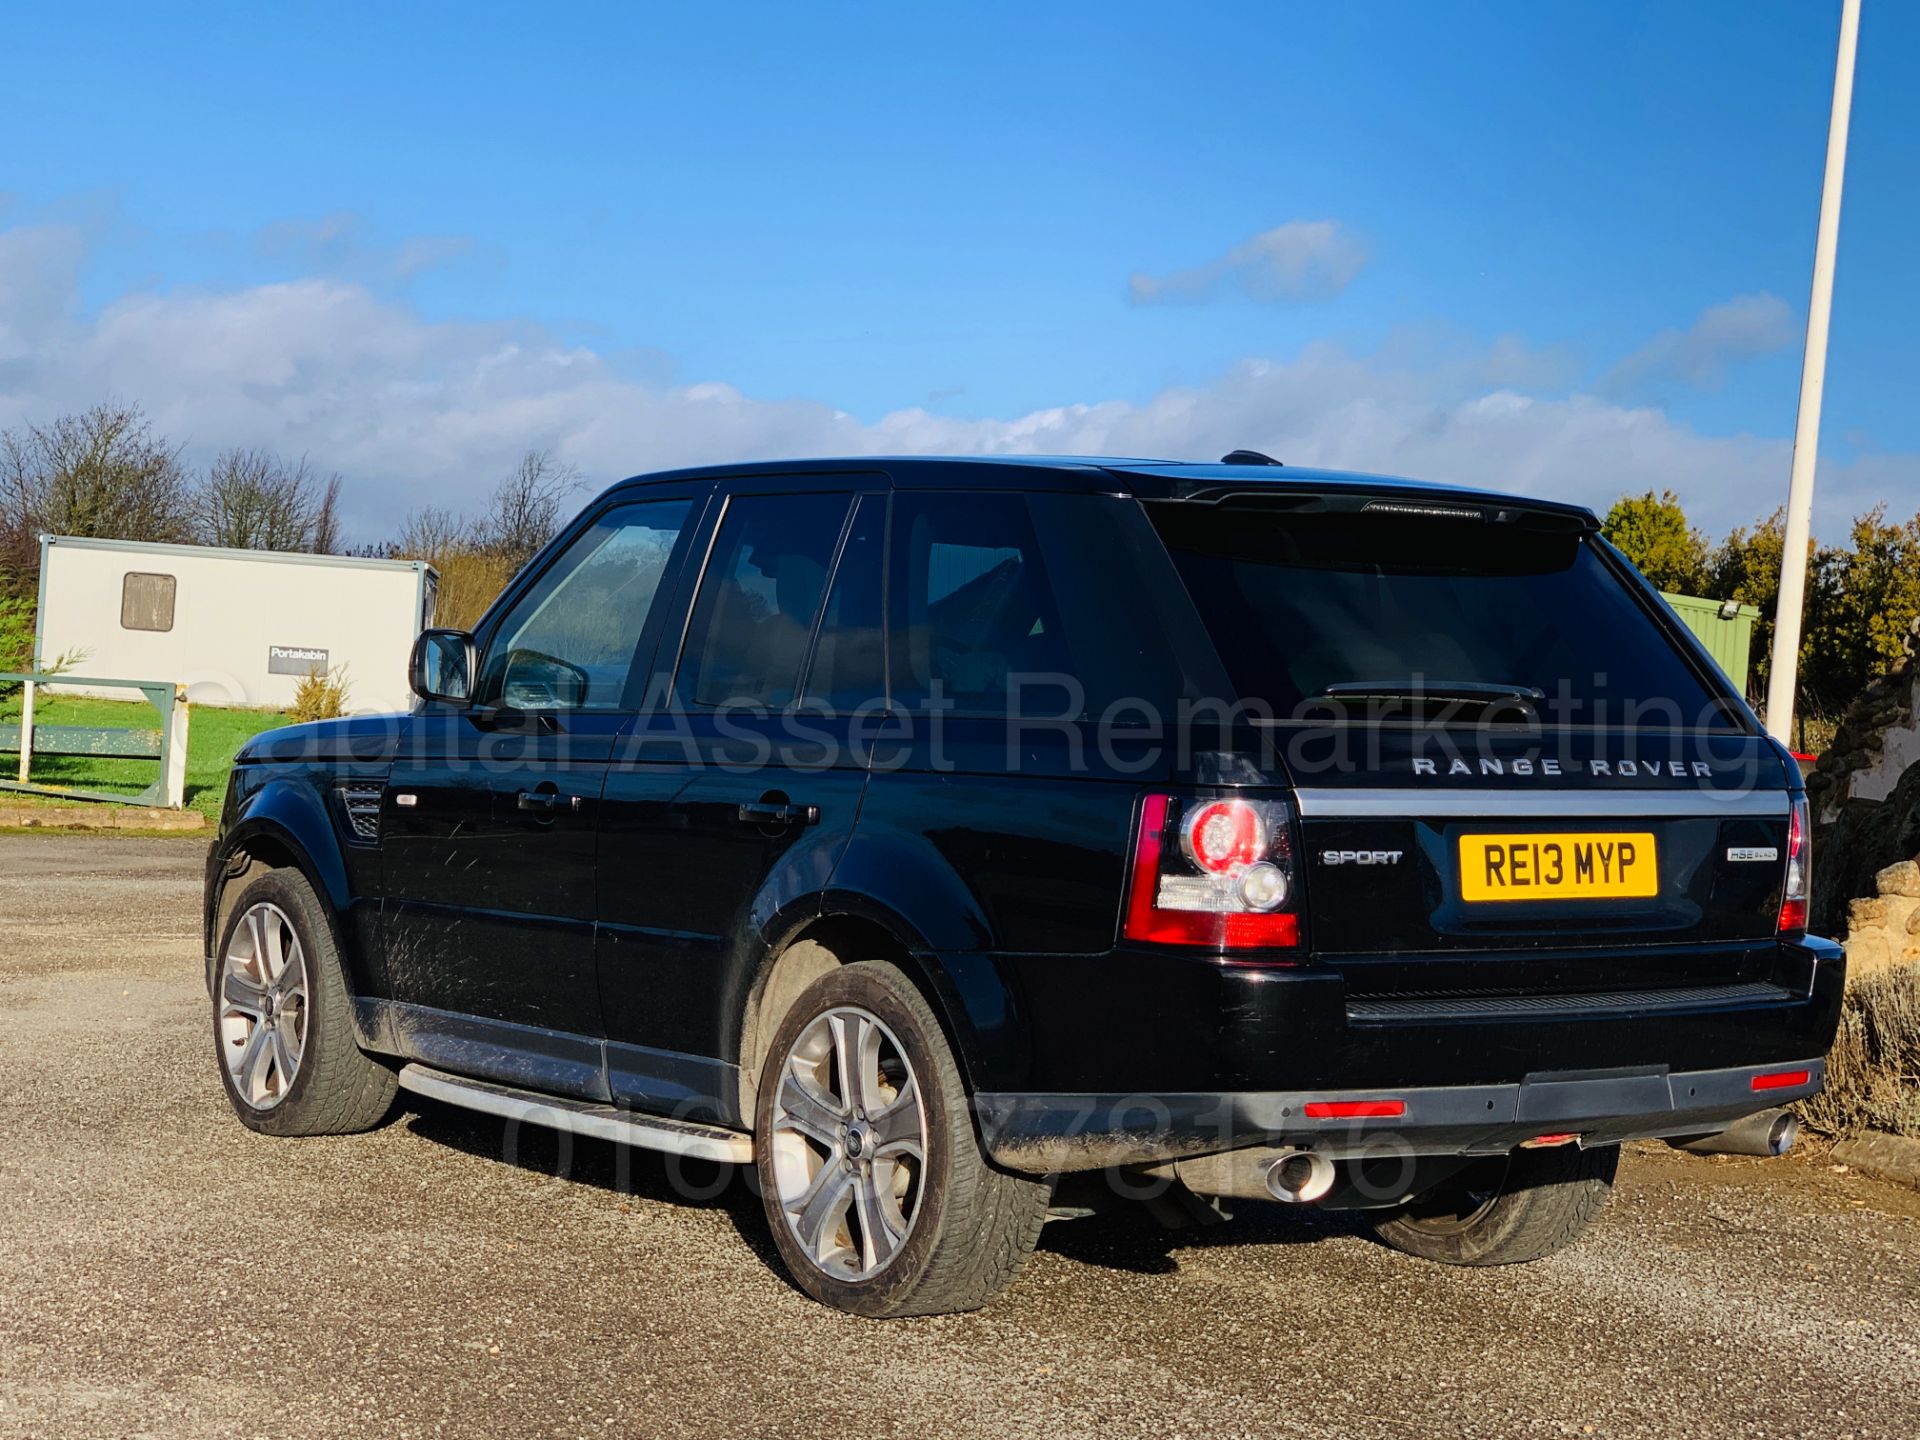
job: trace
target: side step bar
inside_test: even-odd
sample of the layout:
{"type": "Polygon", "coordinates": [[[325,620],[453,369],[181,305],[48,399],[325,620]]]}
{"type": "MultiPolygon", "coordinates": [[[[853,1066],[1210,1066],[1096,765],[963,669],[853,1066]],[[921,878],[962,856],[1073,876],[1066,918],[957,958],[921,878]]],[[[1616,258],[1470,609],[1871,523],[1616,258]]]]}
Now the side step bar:
{"type": "Polygon", "coordinates": [[[752,1137],[721,1127],[624,1110],[611,1105],[552,1096],[459,1076],[410,1062],[397,1073],[400,1087],[425,1097],[483,1113],[569,1133],[692,1158],[741,1164],[753,1163],[752,1137]]]}

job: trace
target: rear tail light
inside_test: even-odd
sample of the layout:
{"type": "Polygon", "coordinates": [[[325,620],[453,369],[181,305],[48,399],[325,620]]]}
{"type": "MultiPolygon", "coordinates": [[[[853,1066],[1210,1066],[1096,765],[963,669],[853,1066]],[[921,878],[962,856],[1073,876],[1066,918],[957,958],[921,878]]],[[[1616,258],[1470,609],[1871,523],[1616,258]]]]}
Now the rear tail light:
{"type": "Polygon", "coordinates": [[[1783,935],[1803,935],[1807,928],[1810,890],[1810,813],[1805,796],[1794,797],[1791,806],[1783,895],[1776,928],[1783,935]]]}
{"type": "Polygon", "coordinates": [[[1301,943],[1291,813],[1285,802],[1234,797],[1188,797],[1154,794],[1145,798],[1135,844],[1131,889],[1123,930],[1126,939],[1227,949],[1292,948],[1301,943]]]}

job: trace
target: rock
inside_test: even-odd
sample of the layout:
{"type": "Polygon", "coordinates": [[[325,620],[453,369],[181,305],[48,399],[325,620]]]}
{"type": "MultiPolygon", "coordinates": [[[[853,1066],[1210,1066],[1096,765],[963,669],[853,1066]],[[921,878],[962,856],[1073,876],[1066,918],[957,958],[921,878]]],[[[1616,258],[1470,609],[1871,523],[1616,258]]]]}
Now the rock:
{"type": "Polygon", "coordinates": [[[1844,942],[1848,968],[1847,977],[1849,984],[1856,983],[1865,976],[1890,968],[1894,962],[1894,952],[1890,939],[1882,928],[1855,928],[1844,942]]]}
{"type": "Polygon", "coordinates": [[[1816,827],[1812,844],[1812,931],[1818,935],[1839,935],[1846,932],[1850,900],[1876,895],[1876,876],[1920,852],[1920,764],[1911,764],[1882,801],[1854,801],[1843,784],[1821,797],[1823,823],[1816,827]]]}
{"type": "Polygon", "coordinates": [[[1920,1187],[1920,1139],[1875,1132],[1869,1132],[1844,1140],[1836,1145],[1832,1153],[1835,1160],[1884,1179],[1920,1187]]]}
{"type": "Polygon", "coordinates": [[[1882,926],[1888,914],[1889,904],[1887,898],[1877,897],[1854,899],[1848,907],[1848,933],[1854,933],[1860,930],[1882,926]]]}
{"type": "Polygon", "coordinates": [[[1909,934],[1920,935],[1920,905],[1908,917],[1906,928],[1909,934]]]}
{"type": "Polygon", "coordinates": [[[1875,876],[1876,889],[1881,896],[1920,897],[1920,865],[1911,860],[1898,862],[1879,871],[1875,876]]]}

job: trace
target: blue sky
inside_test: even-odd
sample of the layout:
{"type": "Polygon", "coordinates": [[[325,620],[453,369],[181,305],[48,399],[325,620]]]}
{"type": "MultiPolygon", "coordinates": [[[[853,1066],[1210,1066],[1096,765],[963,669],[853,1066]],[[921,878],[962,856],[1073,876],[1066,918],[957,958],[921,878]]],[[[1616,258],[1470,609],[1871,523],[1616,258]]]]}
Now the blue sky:
{"type": "MultiPolygon", "coordinates": [[[[269,444],[344,471],[354,518],[371,534],[411,504],[470,499],[529,445],[552,446],[596,483],[660,464],[829,449],[1119,448],[1207,456],[1242,443],[1283,446],[1288,457],[1529,488],[1603,504],[1621,489],[1673,483],[1715,528],[1764,513],[1785,487],[1838,4],[1276,6],[722,7],[259,6],[20,9],[11,16],[0,199],[0,425],[29,421],[107,391],[142,403],[197,456],[228,443],[269,444]]],[[[1920,342],[1920,273],[1910,260],[1920,185],[1920,10],[1866,0],[1829,375],[1822,529],[1876,498],[1920,506],[1920,411],[1908,399],[1920,342]]]]}

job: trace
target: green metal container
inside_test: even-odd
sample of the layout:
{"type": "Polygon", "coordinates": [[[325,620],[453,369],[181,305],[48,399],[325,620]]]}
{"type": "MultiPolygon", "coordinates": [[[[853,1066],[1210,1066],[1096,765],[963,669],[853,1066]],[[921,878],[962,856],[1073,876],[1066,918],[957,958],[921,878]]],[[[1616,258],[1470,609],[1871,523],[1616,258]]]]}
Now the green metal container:
{"type": "Polygon", "coordinates": [[[1742,695],[1748,692],[1753,628],[1760,616],[1759,608],[1749,605],[1662,592],[1663,596],[1681,621],[1697,636],[1742,695]]]}

